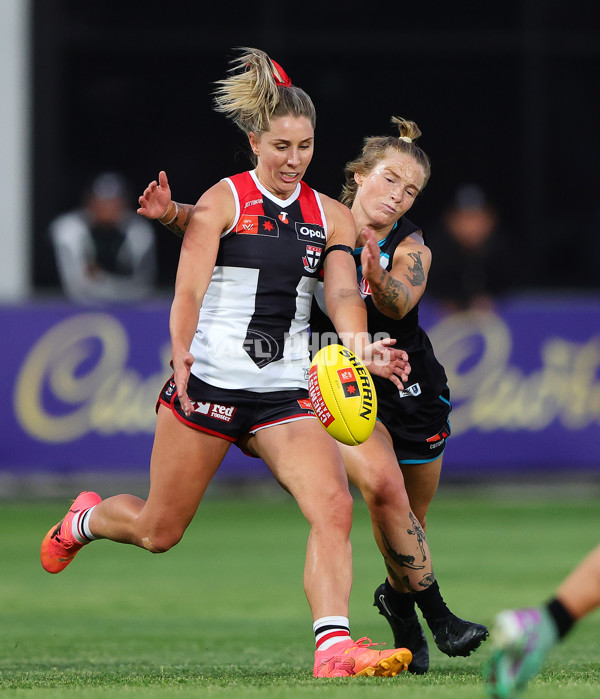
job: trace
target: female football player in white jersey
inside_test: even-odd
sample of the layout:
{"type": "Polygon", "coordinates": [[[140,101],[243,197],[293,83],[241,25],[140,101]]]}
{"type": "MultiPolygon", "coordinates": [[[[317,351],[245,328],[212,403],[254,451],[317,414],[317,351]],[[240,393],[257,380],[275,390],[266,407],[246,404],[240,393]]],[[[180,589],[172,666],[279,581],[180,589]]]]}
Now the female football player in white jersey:
{"type": "MultiPolygon", "coordinates": [[[[350,479],[361,491],[369,507],[375,538],[384,558],[389,576],[375,591],[375,605],[391,625],[396,647],[408,647],[414,655],[409,671],[420,674],[429,670],[429,653],[426,639],[414,609],[417,603],[431,629],[437,646],[449,656],[467,656],[489,636],[486,626],[458,618],[446,606],[433,573],[431,558],[424,532],[427,511],[438,486],[446,440],[450,433],[448,418],[451,408],[445,372],[418,320],[418,304],[425,290],[432,257],[420,228],[404,217],[429,179],[431,162],[415,142],[421,133],[414,122],[393,118],[400,135],[367,138],[360,156],[346,166],[346,182],[341,199],[352,211],[356,225],[355,257],[359,286],[367,305],[368,329],[371,337],[387,334],[397,340],[397,346],[407,350],[411,364],[410,384],[401,390],[376,376],[379,411],[375,431],[364,444],[351,447],[339,444],[350,479]]],[[[193,206],[173,203],[165,171],[141,195],[139,213],[155,219],[169,206],[164,224],[175,234],[184,236],[193,206]]],[[[311,316],[312,335],[330,338],[334,327],[326,314],[321,285],[315,294],[311,316]]]]}
{"type": "MultiPolygon", "coordinates": [[[[366,309],[357,289],[353,259],[354,225],[350,211],[342,204],[311,189],[302,180],[313,154],[315,114],[312,102],[264,52],[245,48],[235,61],[229,76],[217,83],[215,106],[246,133],[257,165],[253,170],[226,178],[207,190],[195,205],[181,251],[170,318],[173,375],[160,394],[147,500],[124,494],[102,500],[96,493],[82,492],[62,521],[48,531],[41,548],[42,567],[54,574],[64,569],[83,545],[100,538],[136,545],[158,554],[176,545],[194,516],[209,483],[233,441],[264,460],[282,486],[293,495],[310,525],[304,579],[316,641],[314,673],[318,678],[363,675],[392,676],[407,668],[412,656],[408,649],[373,650],[366,639],[351,640],[348,614],[352,572],[350,537],[353,504],[337,443],[323,430],[311,409],[307,391],[309,317],[313,294],[323,263],[326,303],[337,332],[371,369],[401,387],[409,372],[405,353],[391,349],[392,341],[367,346],[366,309]]],[[[160,219],[166,221],[178,211],[171,203],[160,219]]]]}

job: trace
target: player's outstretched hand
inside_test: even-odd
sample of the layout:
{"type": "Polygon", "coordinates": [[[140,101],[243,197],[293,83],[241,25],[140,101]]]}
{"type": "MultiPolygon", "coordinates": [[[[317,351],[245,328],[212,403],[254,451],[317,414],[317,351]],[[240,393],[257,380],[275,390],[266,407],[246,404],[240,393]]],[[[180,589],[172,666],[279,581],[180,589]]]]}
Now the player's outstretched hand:
{"type": "Polygon", "coordinates": [[[391,346],[397,342],[392,338],[386,338],[370,344],[365,347],[362,359],[371,374],[380,376],[388,379],[394,383],[399,390],[404,390],[403,380],[407,382],[411,369],[407,353],[403,350],[394,348],[391,346]]]}
{"type": "Polygon", "coordinates": [[[188,352],[174,354],[172,359],[174,374],[174,381],[176,385],[177,393],[181,406],[186,416],[190,416],[193,410],[192,404],[187,394],[187,388],[192,366],[194,362],[194,358],[192,354],[188,352]]]}
{"type": "Polygon", "coordinates": [[[149,219],[157,219],[162,217],[166,212],[171,200],[171,191],[168,182],[167,176],[165,171],[160,171],[158,182],[154,180],[148,185],[138,200],[140,206],[137,210],[137,213],[149,219]]]}
{"type": "Polygon", "coordinates": [[[362,275],[368,280],[375,277],[381,273],[380,256],[380,251],[375,234],[370,228],[366,227],[362,229],[361,233],[365,240],[361,256],[361,263],[362,275]]]}

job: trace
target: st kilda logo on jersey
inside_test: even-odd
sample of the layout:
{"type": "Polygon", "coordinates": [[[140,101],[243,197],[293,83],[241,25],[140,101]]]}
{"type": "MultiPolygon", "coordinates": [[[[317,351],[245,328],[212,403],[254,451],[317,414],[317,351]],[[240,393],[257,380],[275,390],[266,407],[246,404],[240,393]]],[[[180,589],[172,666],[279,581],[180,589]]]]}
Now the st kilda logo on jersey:
{"type": "Polygon", "coordinates": [[[310,245],[306,245],[306,253],[302,260],[304,265],[304,269],[308,272],[315,273],[317,270],[322,252],[322,247],[318,246],[310,245]]]}
{"type": "Polygon", "coordinates": [[[242,214],[234,231],[238,234],[266,236],[269,237],[279,237],[279,227],[276,219],[261,215],[256,215],[242,214]]]}

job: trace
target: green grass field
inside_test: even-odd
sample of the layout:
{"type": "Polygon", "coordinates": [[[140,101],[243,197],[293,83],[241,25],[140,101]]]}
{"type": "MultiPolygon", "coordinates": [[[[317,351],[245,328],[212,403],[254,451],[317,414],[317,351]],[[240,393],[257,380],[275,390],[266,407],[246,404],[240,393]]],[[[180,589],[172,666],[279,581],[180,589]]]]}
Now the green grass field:
{"type": "MultiPolygon", "coordinates": [[[[102,540],[84,549],[70,568],[55,577],[44,572],[39,563],[39,544],[47,529],[65,512],[67,502],[39,503],[5,502],[0,505],[0,528],[3,544],[0,585],[0,692],[21,697],[247,697],[358,697],[371,696],[460,697],[486,697],[481,669],[491,650],[489,641],[469,658],[448,659],[431,644],[431,670],[424,677],[404,673],[397,678],[318,680],[312,678],[313,640],[310,615],[301,586],[307,527],[293,503],[284,495],[274,499],[233,500],[212,498],[204,502],[182,542],[172,552],[159,556],[102,540]]],[[[461,497],[441,493],[431,508],[428,526],[436,573],[447,603],[458,615],[490,625],[495,613],[506,607],[536,604],[548,597],[565,574],[598,542],[598,503],[591,499],[508,499],[492,495],[461,497]]],[[[527,697],[598,697],[600,692],[600,616],[599,612],[583,620],[559,648],[527,692],[527,697]]],[[[367,511],[357,498],[353,535],[355,576],[351,607],[352,634],[391,643],[391,632],[372,606],[373,589],[384,579],[383,566],[372,539],[367,511]]]]}

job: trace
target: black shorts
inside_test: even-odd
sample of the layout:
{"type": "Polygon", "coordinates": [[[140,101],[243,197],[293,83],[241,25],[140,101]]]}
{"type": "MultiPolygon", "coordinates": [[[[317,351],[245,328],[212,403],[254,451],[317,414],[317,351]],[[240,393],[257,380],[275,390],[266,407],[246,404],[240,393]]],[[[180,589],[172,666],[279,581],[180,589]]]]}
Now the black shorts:
{"type": "Polygon", "coordinates": [[[181,407],[173,377],[166,382],[159,396],[157,405],[162,404],[171,409],[179,420],[190,427],[216,436],[232,442],[266,427],[302,419],[317,419],[308,396],[308,391],[302,389],[259,393],[245,390],[232,390],[215,387],[200,380],[192,374],[188,383],[187,393],[195,409],[190,416],[186,416],[181,407]]]}
{"type": "Polygon", "coordinates": [[[429,401],[410,414],[403,414],[398,409],[398,399],[379,401],[378,410],[378,418],[391,435],[396,456],[400,464],[422,464],[436,460],[444,451],[447,440],[451,433],[449,415],[452,409],[449,399],[449,391],[447,386],[436,399],[429,401]]]}

